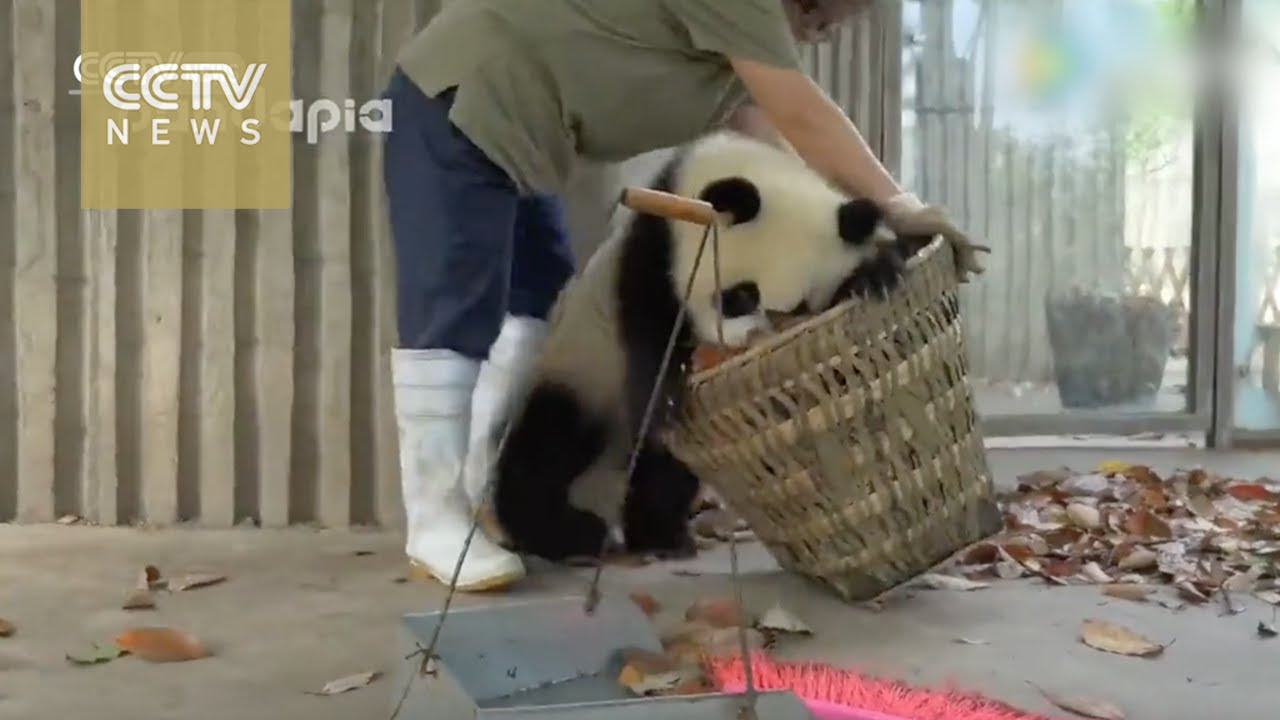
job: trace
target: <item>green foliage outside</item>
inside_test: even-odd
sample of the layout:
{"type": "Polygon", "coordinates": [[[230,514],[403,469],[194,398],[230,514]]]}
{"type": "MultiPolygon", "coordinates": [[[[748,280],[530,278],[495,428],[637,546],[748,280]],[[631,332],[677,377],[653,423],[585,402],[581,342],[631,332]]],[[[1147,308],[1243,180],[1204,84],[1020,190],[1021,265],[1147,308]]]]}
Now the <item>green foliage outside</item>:
{"type": "MultiPolygon", "coordinates": [[[[1187,93],[1185,87],[1169,87],[1157,83],[1144,87],[1140,93],[1128,98],[1125,128],[1125,143],[1127,159],[1146,171],[1156,170],[1168,161],[1167,154],[1179,131],[1186,128],[1192,122],[1193,100],[1187,93]]],[[[1193,42],[1196,23],[1196,0],[1152,0],[1151,4],[1161,33],[1170,42],[1183,44],[1193,42]]]]}

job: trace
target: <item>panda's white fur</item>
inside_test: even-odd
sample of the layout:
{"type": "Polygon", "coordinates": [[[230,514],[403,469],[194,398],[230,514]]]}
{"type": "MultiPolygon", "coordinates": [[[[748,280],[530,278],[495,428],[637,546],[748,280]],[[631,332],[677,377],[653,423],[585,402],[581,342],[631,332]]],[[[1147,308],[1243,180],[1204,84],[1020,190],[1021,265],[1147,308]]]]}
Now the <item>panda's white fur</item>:
{"type": "Polygon", "coordinates": [[[655,431],[679,402],[693,348],[700,342],[716,342],[721,318],[726,343],[742,345],[750,332],[766,326],[765,311],[824,310],[851,276],[854,293],[888,288],[898,279],[902,266],[874,205],[842,196],[793,155],[733,133],[715,133],[680,149],[651,185],[655,189],[707,200],[724,214],[719,239],[721,294],[717,293],[710,241],[702,256],[667,374],[658,373],[704,231],[697,225],[634,213],[621,232],[607,239],[562,292],[552,312],[548,335],[523,396],[513,403],[507,439],[495,467],[494,514],[514,548],[554,560],[598,553],[610,527],[620,526],[630,551],[685,555],[695,548],[687,527],[689,509],[698,491],[698,479],[657,440],[655,431]],[[624,481],[627,459],[653,388],[659,387],[658,410],[641,447],[630,483],[624,481]]]}
{"type": "MultiPolygon", "coordinates": [[[[837,207],[849,200],[799,158],[775,146],[732,132],[716,132],[689,146],[671,179],[671,192],[686,197],[699,197],[713,181],[739,176],[751,182],[765,200],[756,216],[747,222],[735,225],[729,213],[722,213],[720,284],[723,289],[742,281],[753,281],[759,289],[761,310],[790,312],[802,305],[812,309],[828,308],[838,287],[861,264],[880,255],[884,245],[896,242],[896,235],[880,221],[875,224],[869,243],[854,246],[841,239],[835,216],[837,207]]],[[[709,242],[698,268],[686,308],[696,333],[705,341],[716,341],[715,271],[709,242]]],[[[682,222],[671,225],[676,246],[672,264],[673,281],[682,293],[693,268],[705,229],[700,226],[682,222]]],[[[764,325],[762,314],[724,323],[725,344],[738,347],[746,343],[746,336],[764,325]]]]}

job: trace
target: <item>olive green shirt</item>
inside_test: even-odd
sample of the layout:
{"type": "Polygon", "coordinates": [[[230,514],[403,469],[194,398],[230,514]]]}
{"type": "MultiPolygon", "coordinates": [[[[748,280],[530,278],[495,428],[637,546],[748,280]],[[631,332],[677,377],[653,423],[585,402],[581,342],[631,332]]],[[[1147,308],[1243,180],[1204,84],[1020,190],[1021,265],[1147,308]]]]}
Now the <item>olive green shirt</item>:
{"type": "Polygon", "coordinates": [[[799,54],[781,0],[453,0],[401,51],[398,61],[405,74],[429,96],[456,86],[451,121],[514,180],[521,192],[556,193],[564,189],[575,154],[597,161],[618,162],[651,150],[679,145],[725,121],[748,96],[726,58],[747,58],[779,67],[800,68],[799,54]]]}

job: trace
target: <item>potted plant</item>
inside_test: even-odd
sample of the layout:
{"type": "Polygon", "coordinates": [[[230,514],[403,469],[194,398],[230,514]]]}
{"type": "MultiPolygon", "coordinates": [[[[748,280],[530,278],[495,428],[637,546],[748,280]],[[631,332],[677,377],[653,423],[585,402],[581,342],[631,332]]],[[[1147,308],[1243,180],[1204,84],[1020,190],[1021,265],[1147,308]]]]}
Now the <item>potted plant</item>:
{"type": "Polygon", "coordinates": [[[1047,294],[1045,302],[1046,320],[1056,385],[1063,407],[1075,409],[1098,408],[1123,404],[1152,405],[1163,381],[1165,369],[1179,329],[1176,308],[1157,297],[1139,293],[1110,291],[1076,286],[1060,292],[1047,294]]]}

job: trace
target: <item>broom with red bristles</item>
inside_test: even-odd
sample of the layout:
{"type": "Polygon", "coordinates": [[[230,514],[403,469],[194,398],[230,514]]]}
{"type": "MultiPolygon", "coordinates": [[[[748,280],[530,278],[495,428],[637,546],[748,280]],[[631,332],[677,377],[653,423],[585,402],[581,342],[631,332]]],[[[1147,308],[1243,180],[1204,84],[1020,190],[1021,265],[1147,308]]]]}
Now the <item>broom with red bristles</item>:
{"type": "MultiPolygon", "coordinates": [[[[818,720],[1053,720],[1046,716],[1022,711],[1000,702],[967,692],[935,690],[913,687],[897,681],[877,678],[819,663],[776,661],[760,652],[752,655],[753,683],[758,690],[787,690],[795,693],[818,720]]],[[[739,693],[745,689],[744,667],[740,655],[706,657],[704,661],[707,677],[711,684],[724,692],[739,693]]]]}

